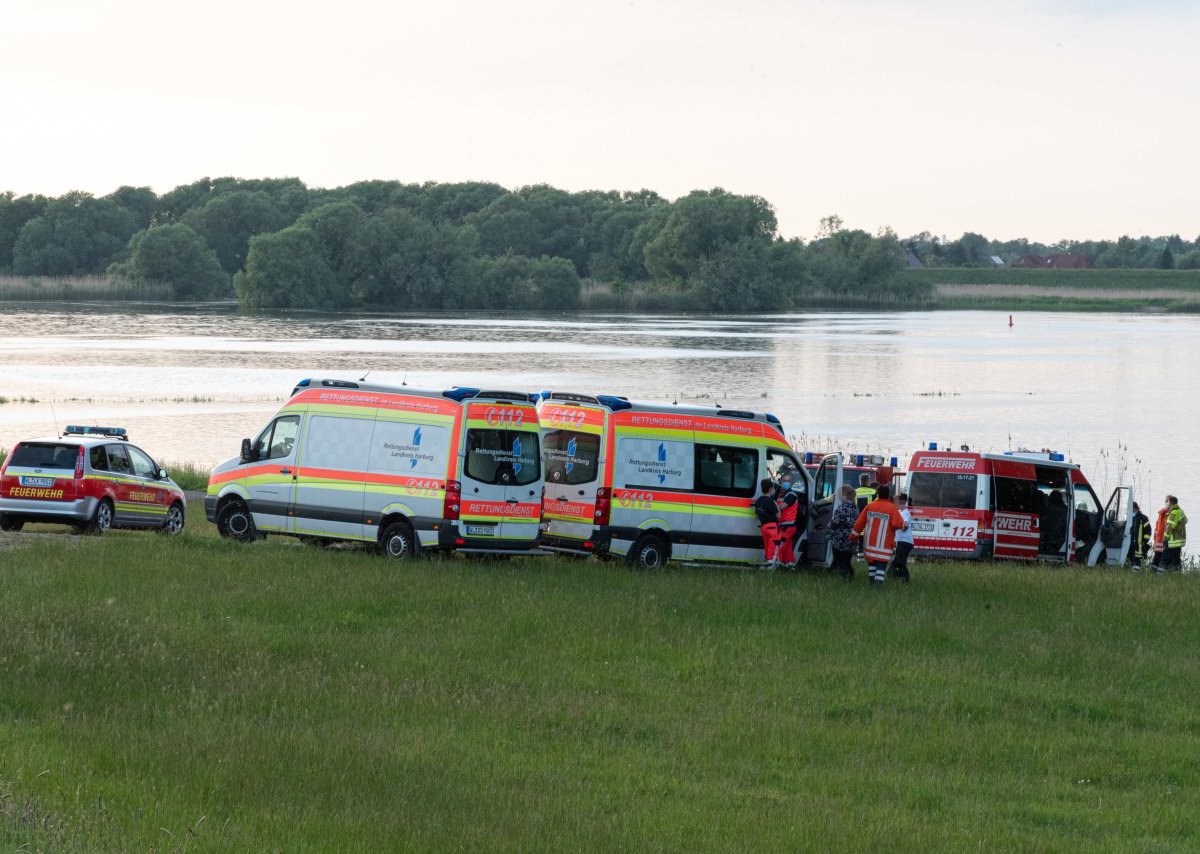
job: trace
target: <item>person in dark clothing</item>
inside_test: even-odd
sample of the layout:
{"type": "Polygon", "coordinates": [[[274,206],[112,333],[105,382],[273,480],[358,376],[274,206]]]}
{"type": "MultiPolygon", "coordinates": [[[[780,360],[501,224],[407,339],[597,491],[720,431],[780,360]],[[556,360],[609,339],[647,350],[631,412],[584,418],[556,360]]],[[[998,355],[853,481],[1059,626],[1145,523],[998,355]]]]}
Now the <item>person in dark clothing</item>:
{"type": "Polygon", "coordinates": [[[770,569],[774,569],[777,565],[776,552],[779,536],[778,524],[779,508],[775,499],[776,485],[771,479],[763,479],[760,484],[762,494],[753,503],[753,508],[759,521],[765,557],[765,566],[770,569]]]}
{"type": "Polygon", "coordinates": [[[1129,558],[1133,571],[1140,572],[1142,567],[1143,560],[1150,554],[1151,528],[1150,520],[1140,509],[1138,502],[1133,502],[1132,535],[1129,550],[1129,558]]]}
{"type": "Polygon", "coordinates": [[[829,527],[829,537],[833,553],[832,570],[841,572],[846,581],[852,581],[854,572],[851,560],[855,549],[851,534],[859,512],[855,500],[855,489],[847,485],[842,487],[839,500],[833,511],[829,527]]]}
{"type": "Polygon", "coordinates": [[[1053,490],[1048,496],[1040,519],[1041,535],[1039,551],[1044,554],[1056,554],[1061,552],[1066,536],[1067,508],[1061,491],[1053,490]]]}

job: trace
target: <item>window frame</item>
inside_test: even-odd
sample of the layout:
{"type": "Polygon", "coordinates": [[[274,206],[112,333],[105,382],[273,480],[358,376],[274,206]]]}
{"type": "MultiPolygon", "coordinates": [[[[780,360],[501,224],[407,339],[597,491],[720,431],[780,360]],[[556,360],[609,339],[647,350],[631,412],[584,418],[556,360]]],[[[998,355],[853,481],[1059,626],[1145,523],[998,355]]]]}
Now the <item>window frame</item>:
{"type": "Polygon", "coordinates": [[[696,442],[694,450],[694,463],[693,474],[694,492],[699,494],[746,498],[754,498],[759,490],[759,471],[760,459],[759,448],[755,447],[724,445],[696,442]],[[704,478],[702,462],[714,462],[701,460],[701,454],[708,450],[730,453],[734,455],[748,456],[752,458],[754,465],[748,486],[740,487],[736,486],[737,461],[729,461],[730,471],[729,486],[714,486],[707,483],[704,478]]]}

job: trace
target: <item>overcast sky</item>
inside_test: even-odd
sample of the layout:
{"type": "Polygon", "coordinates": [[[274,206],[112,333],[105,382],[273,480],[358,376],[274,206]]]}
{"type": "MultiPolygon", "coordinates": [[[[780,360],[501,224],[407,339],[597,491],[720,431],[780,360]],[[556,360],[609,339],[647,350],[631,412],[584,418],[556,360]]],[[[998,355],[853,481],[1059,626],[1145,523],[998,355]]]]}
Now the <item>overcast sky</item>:
{"type": "Polygon", "coordinates": [[[152,186],[158,193],[205,176],[297,176],[311,186],[337,186],[367,178],[410,182],[488,180],[510,187],[542,182],[567,189],[653,189],[670,198],[711,186],[763,196],[775,205],[783,235],[811,238],[821,216],[837,212],[851,227],[956,235],[965,231],[1042,240],[1178,233],[1191,240],[1200,234],[1200,12],[1187,2],[1095,0],[1012,2],[639,0],[611,3],[526,0],[442,0],[438,2],[219,0],[185,4],[161,0],[4,0],[0,8],[0,189],[56,195],[75,188],[103,195],[124,184],[152,186]]]}

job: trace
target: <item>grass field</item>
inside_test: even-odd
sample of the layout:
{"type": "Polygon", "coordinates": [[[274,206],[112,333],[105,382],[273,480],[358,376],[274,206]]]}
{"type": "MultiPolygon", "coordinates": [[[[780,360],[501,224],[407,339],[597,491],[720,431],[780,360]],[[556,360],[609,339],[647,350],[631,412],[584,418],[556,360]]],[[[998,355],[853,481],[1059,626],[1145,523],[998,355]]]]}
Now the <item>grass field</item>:
{"type": "Polygon", "coordinates": [[[828,576],[681,568],[649,574],[595,561],[452,559],[396,564],[366,553],[312,548],[276,539],[245,546],[218,540],[193,506],[190,530],[178,539],[119,531],[98,539],[22,532],[0,544],[0,848],[27,850],[738,849],[775,850],[1194,850],[1200,840],[1200,573],[1155,577],[1121,571],[987,565],[914,565],[914,584],[871,591],[861,575],[851,586],[828,576]]]}

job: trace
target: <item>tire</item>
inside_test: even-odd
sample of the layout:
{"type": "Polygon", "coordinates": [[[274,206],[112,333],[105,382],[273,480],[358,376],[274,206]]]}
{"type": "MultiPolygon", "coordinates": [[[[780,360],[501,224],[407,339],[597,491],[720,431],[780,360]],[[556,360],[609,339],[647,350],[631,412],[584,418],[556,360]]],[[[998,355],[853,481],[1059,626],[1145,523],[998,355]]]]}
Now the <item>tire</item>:
{"type": "Polygon", "coordinates": [[[87,525],[86,532],[93,535],[102,536],[112,528],[114,519],[114,512],[112,503],[106,498],[101,500],[97,507],[91,520],[87,525]]]}
{"type": "Polygon", "coordinates": [[[183,532],[185,524],[185,510],[179,502],[172,504],[168,511],[162,527],[158,529],[159,533],[168,536],[176,536],[183,532]]]}
{"type": "Polygon", "coordinates": [[[0,515],[0,531],[9,532],[18,532],[22,530],[24,522],[5,515],[0,515]]]}
{"type": "Polygon", "coordinates": [[[630,566],[641,569],[650,570],[661,569],[669,559],[669,548],[666,542],[659,536],[650,533],[639,538],[627,556],[627,561],[630,566]]]}
{"type": "Polygon", "coordinates": [[[234,500],[224,505],[217,514],[216,523],[219,535],[224,538],[232,539],[239,542],[249,542],[255,539],[257,535],[251,514],[248,508],[242,501],[234,500]]]}
{"type": "Polygon", "coordinates": [[[380,550],[385,557],[399,560],[414,558],[417,552],[417,545],[414,533],[410,525],[405,521],[398,521],[388,524],[384,529],[380,538],[380,550]]]}

